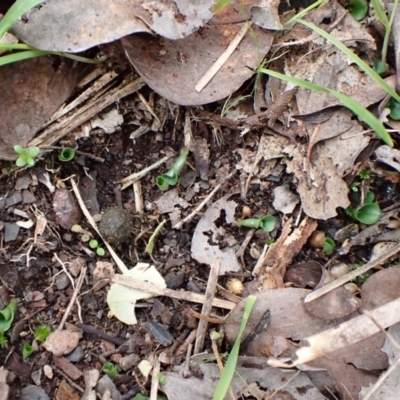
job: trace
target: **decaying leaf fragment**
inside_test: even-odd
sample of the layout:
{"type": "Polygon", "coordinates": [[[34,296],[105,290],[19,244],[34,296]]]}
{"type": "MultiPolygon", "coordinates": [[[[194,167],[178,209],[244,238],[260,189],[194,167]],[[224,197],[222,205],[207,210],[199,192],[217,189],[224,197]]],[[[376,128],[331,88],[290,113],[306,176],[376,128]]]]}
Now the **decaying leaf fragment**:
{"type": "Polygon", "coordinates": [[[216,258],[221,258],[220,276],[229,271],[236,272],[242,269],[235,255],[235,251],[231,247],[230,241],[235,239],[229,237],[223,226],[217,226],[216,220],[220,218],[223,211],[225,214],[225,219],[224,224],[236,224],[234,217],[235,209],[237,204],[233,201],[228,201],[231,194],[221,198],[210,206],[204,214],[198,223],[192,238],[191,252],[194,259],[201,263],[206,264],[211,266],[216,258]],[[224,244],[224,252],[220,249],[218,244],[224,244]]]}
{"type": "Polygon", "coordinates": [[[332,352],[356,343],[379,332],[381,327],[384,329],[397,323],[400,322],[400,298],[395,300],[368,312],[368,314],[361,315],[350,320],[342,323],[338,326],[305,338],[304,342],[306,345],[295,351],[295,357],[291,363],[283,363],[275,358],[268,361],[269,365],[281,368],[291,368],[298,365],[307,363],[332,352]],[[380,326],[379,328],[373,320],[375,320],[380,326]]]}
{"type": "MultiPolygon", "coordinates": [[[[154,294],[131,288],[117,283],[113,283],[110,288],[107,295],[107,303],[115,317],[121,321],[129,325],[133,325],[137,323],[137,320],[135,314],[135,305],[137,300],[152,298],[154,294]]],[[[146,263],[139,263],[123,275],[140,280],[150,282],[162,288],[166,288],[166,284],[163,278],[153,265],[150,265],[146,263]]]]}

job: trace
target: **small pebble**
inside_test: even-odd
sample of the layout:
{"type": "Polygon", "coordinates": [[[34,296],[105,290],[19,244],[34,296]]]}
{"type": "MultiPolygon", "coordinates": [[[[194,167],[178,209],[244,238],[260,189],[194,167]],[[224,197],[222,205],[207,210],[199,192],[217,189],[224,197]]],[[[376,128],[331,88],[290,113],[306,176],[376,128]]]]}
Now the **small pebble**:
{"type": "Polygon", "coordinates": [[[32,192],[28,190],[22,190],[22,203],[25,204],[30,204],[36,202],[36,198],[32,192]]]}
{"type": "Polygon", "coordinates": [[[4,241],[7,242],[13,241],[17,239],[19,233],[20,227],[13,223],[5,223],[4,226],[4,241]]]}
{"type": "Polygon", "coordinates": [[[57,289],[60,290],[66,289],[70,284],[71,283],[68,277],[65,273],[63,273],[57,277],[57,289]]]}
{"type": "Polygon", "coordinates": [[[53,369],[48,365],[44,365],[43,370],[44,374],[47,378],[51,380],[52,378],[53,380],[53,369]]]}
{"type": "Polygon", "coordinates": [[[77,346],[72,352],[65,356],[69,361],[74,362],[76,363],[81,361],[83,359],[84,355],[84,354],[83,350],[81,346],[77,346]]]}
{"type": "Polygon", "coordinates": [[[14,194],[10,196],[5,199],[5,203],[7,207],[9,207],[18,204],[22,201],[22,197],[20,192],[17,191],[13,193],[14,194]]]}
{"type": "Polygon", "coordinates": [[[17,190],[28,189],[32,181],[30,177],[27,175],[25,175],[18,178],[17,179],[15,185],[15,189],[17,190]]]}
{"type": "Polygon", "coordinates": [[[34,370],[31,374],[31,377],[34,383],[38,386],[42,385],[41,384],[42,371],[43,370],[39,369],[35,371],[34,370]]]}
{"type": "Polygon", "coordinates": [[[165,346],[168,346],[172,344],[173,340],[173,338],[169,331],[161,325],[153,321],[145,321],[147,322],[143,323],[143,328],[152,335],[157,342],[165,346]]]}
{"type": "Polygon", "coordinates": [[[46,392],[42,388],[35,385],[29,385],[27,386],[21,390],[21,394],[19,398],[19,400],[50,400],[50,399],[46,392]]]}

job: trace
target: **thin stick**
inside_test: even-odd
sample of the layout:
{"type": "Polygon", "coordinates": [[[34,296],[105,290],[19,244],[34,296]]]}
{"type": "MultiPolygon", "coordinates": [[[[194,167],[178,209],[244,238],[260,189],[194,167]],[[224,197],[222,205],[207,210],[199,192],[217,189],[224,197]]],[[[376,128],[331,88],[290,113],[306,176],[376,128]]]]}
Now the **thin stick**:
{"type": "Polygon", "coordinates": [[[324,286],[323,287],[312,292],[306,296],[304,301],[305,303],[310,302],[328,293],[334,289],[352,280],[368,271],[373,268],[383,263],[390,257],[396,254],[400,251],[400,243],[390,249],[384,254],[374,260],[369,262],[363,266],[351,272],[324,286]]]}
{"type": "Polygon", "coordinates": [[[196,92],[201,92],[204,88],[213,78],[218,72],[233,53],[240,43],[246,34],[248,29],[250,25],[249,23],[245,23],[239,31],[226,49],[209,69],[198,82],[195,87],[196,92]]]}
{"type": "Polygon", "coordinates": [[[203,207],[215,194],[225,183],[227,181],[235,174],[236,174],[237,170],[235,168],[235,170],[225,177],[225,179],[216,186],[210,193],[195,209],[195,210],[182,220],[173,226],[173,229],[180,229],[183,225],[185,223],[191,220],[203,207]]]}
{"type": "MultiPolygon", "coordinates": [[[[207,284],[205,296],[205,301],[202,306],[201,315],[209,316],[212,308],[212,304],[217,283],[221,262],[221,258],[216,258],[213,262],[211,266],[209,277],[207,284]]],[[[199,353],[203,348],[208,325],[208,322],[203,319],[200,319],[197,331],[196,340],[194,350],[194,354],[199,353]]]]}
{"type": "Polygon", "coordinates": [[[121,190],[125,189],[135,182],[139,180],[147,174],[147,173],[156,168],[168,160],[172,156],[166,156],[164,157],[148,167],[147,167],[140,171],[132,174],[122,179],[121,182],[122,185],[121,190]]]}
{"type": "Polygon", "coordinates": [[[266,400],[268,400],[274,397],[275,395],[276,394],[283,389],[296,377],[300,374],[301,370],[298,370],[291,378],[286,381],[284,385],[283,385],[272,393],[270,396],[265,399],[266,400]]]}
{"type": "MultiPolygon", "coordinates": [[[[215,336],[215,332],[211,332],[212,347],[219,369],[222,376],[222,374],[224,369],[219,352],[216,340],[213,337],[214,334],[215,336]]],[[[235,400],[236,398],[232,389],[231,385],[230,384],[228,391],[230,396],[232,400],[235,400]]]]}
{"type": "Polygon", "coordinates": [[[158,356],[153,367],[152,378],[151,384],[150,395],[149,400],[157,400],[158,391],[159,383],[159,379],[158,375],[160,371],[160,361],[158,356]]]}
{"type": "MultiPolygon", "coordinates": [[[[161,288],[151,283],[135,279],[131,277],[119,274],[115,274],[113,278],[112,277],[112,282],[117,283],[136,289],[151,293],[155,295],[165,296],[177,299],[182,300],[203,304],[206,299],[205,295],[199,294],[198,293],[177,291],[170,289],[165,288],[161,288]]],[[[226,300],[214,298],[212,304],[213,307],[217,307],[230,310],[234,309],[236,306],[236,304],[226,300]]]]}
{"type": "Polygon", "coordinates": [[[128,269],[123,262],[118,256],[110,245],[102,236],[99,231],[93,218],[90,214],[85,205],[83,201],[76,183],[72,177],[71,179],[71,183],[76,197],[83,213],[92,227],[97,233],[103,241],[118,267],[123,274],[128,272],[128,269]]]}
{"type": "Polygon", "coordinates": [[[57,329],[60,331],[62,330],[70,312],[79,292],[83,283],[86,273],[87,267],[83,267],[77,283],[67,308],[59,325],[57,329]]]}

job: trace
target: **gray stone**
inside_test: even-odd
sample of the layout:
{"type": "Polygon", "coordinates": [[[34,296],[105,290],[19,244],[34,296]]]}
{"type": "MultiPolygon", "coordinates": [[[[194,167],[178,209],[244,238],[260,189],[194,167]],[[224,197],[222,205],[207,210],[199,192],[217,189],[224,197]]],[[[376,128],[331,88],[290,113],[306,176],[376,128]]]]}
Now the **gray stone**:
{"type": "Polygon", "coordinates": [[[50,400],[49,396],[46,393],[43,388],[33,385],[28,385],[28,386],[23,389],[22,388],[21,394],[19,398],[19,400],[50,400]]]}
{"type": "Polygon", "coordinates": [[[122,399],[121,395],[117,389],[116,386],[108,375],[104,375],[98,382],[96,386],[96,392],[100,393],[101,398],[106,392],[107,390],[109,392],[109,396],[114,400],[120,400],[122,399]]]}
{"type": "Polygon", "coordinates": [[[17,204],[21,202],[22,200],[21,192],[17,191],[10,196],[8,196],[5,200],[6,206],[9,207],[17,204]]]}
{"type": "Polygon", "coordinates": [[[22,203],[25,204],[30,204],[36,202],[36,199],[34,195],[31,191],[27,190],[22,190],[22,203]]]}
{"type": "Polygon", "coordinates": [[[120,366],[122,370],[126,371],[138,365],[141,360],[140,356],[134,353],[132,353],[128,355],[123,357],[119,360],[119,366],[120,366]]]}
{"type": "Polygon", "coordinates": [[[79,346],[77,346],[72,352],[65,356],[69,361],[74,362],[79,362],[83,359],[84,355],[83,349],[79,346]]]}
{"type": "Polygon", "coordinates": [[[5,242],[8,242],[16,240],[17,237],[20,229],[20,227],[13,223],[4,223],[4,238],[5,242]]]}
{"type": "Polygon", "coordinates": [[[17,190],[28,189],[32,181],[30,177],[27,175],[25,175],[18,178],[17,179],[15,185],[15,189],[17,190]]]}
{"type": "Polygon", "coordinates": [[[68,277],[64,272],[63,274],[59,275],[57,279],[57,289],[60,290],[66,289],[70,284],[71,283],[68,277]]]}

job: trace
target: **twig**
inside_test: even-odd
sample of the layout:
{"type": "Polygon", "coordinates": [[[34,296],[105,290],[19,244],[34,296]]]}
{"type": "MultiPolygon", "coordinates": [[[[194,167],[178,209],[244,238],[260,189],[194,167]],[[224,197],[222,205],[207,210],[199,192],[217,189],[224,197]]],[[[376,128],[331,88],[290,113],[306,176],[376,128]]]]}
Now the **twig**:
{"type": "Polygon", "coordinates": [[[90,214],[85,205],[83,201],[76,183],[72,177],[70,180],[76,197],[83,213],[92,227],[97,233],[103,241],[118,267],[122,273],[127,273],[128,269],[123,262],[118,256],[108,242],[104,239],[99,231],[93,218],[90,214]]]}
{"type": "Polygon", "coordinates": [[[122,340],[118,338],[111,336],[104,332],[99,330],[96,328],[92,326],[85,324],[81,323],[77,323],[76,326],[81,329],[85,332],[92,335],[105,340],[118,346],[122,346],[125,342],[122,340]]]}
{"type": "Polygon", "coordinates": [[[400,251],[400,244],[396,244],[393,248],[389,249],[386,253],[375,259],[369,262],[363,266],[347,274],[324,286],[323,287],[312,292],[306,296],[304,301],[305,303],[310,302],[328,293],[334,289],[348,282],[365,273],[371,269],[383,263],[390,257],[396,254],[400,251]]]}
{"type": "MultiPolygon", "coordinates": [[[[213,262],[211,266],[210,272],[207,284],[205,296],[205,301],[202,307],[201,314],[205,316],[209,316],[211,309],[218,278],[221,262],[221,258],[216,258],[213,262]]],[[[194,350],[195,354],[199,353],[203,348],[208,325],[208,322],[200,318],[197,331],[196,340],[194,350]]]]}
{"type": "Polygon", "coordinates": [[[144,212],[144,205],[142,193],[141,183],[140,181],[136,181],[133,183],[133,187],[135,202],[135,206],[136,212],[140,214],[144,212]]]}
{"type": "Polygon", "coordinates": [[[198,82],[195,87],[196,92],[201,92],[204,88],[213,78],[218,72],[233,53],[240,43],[246,34],[250,25],[249,23],[245,23],[239,31],[226,49],[209,69],[198,82]]]}
{"type": "MultiPolygon", "coordinates": [[[[367,400],[370,399],[373,394],[382,384],[387,378],[397,367],[400,363],[400,358],[398,358],[395,363],[391,365],[389,369],[386,370],[376,382],[374,385],[363,399],[363,400],[367,400]]],[[[367,315],[378,327],[386,336],[398,350],[400,349],[400,345],[399,345],[391,334],[384,329],[381,325],[373,316],[369,311],[363,310],[363,313],[367,315]]]]}
{"type": "Polygon", "coordinates": [[[274,397],[275,397],[276,394],[283,389],[296,377],[300,374],[301,370],[298,370],[291,378],[286,381],[284,385],[283,385],[279,388],[274,391],[270,396],[265,399],[266,400],[268,400],[274,397]]]}
{"type": "Polygon", "coordinates": [[[159,375],[158,377],[160,370],[160,361],[158,356],[155,361],[155,363],[153,367],[152,378],[151,384],[150,395],[149,400],[157,400],[158,391],[159,383],[159,375]]]}
{"type": "MultiPolygon", "coordinates": [[[[73,289],[75,290],[75,283],[73,278],[68,271],[64,263],[61,261],[56,253],[54,253],[54,255],[56,259],[61,265],[64,272],[66,274],[70,281],[73,289]]],[[[81,312],[81,306],[79,300],[77,299],[78,312],[79,320],[82,321],[81,312]]]]}
{"type": "MultiPolygon", "coordinates": [[[[205,295],[199,294],[198,293],[177,291],[170,289],[165,288],[161,288],[153,284],[148,282],[135,279],[131,277],[119,274],[115,274],[113,278],[112,277],[112,282],[127,286],[136,289],[151,293],[155,295],[165,296],[177,299],[203,304],[206,299],[205,295]]],[[[236,304],[226,300],[214,298],[212,304],[213,307],[217,307],[230,310],[234,309],[236,306],[236,304]]]]}
{"type": "MultiPolygon", "coordinates": [[[[214,338],[215,332],[211,332],[211,334],[212,348],[217,362],[221,375],[222,375],[224,369],[219,352],[217,344],[217,342],[214,338]]],[[[229,394],[232,400],[235,400],[236,398],[232,389],[231,385],[230,385],[228,390],[229,392],[229,394]]]]}
{"type": "Polygon", "coordinates": [[[225,183],[227,181],[235,174],[236,174],[237,170],[235,168],[235,170],[225,177],[225,179],[216,186],[209,194],[190,214],[173,226],[173,229],[180,229],[183,225],[185,223],[191,220],[203,207],[215,194],[225,183]]]}
{"type": "Polygon", "coordinates": [[[61,331],[62,330],[74,303],[80,290],[84,280],[86,273],[87,267],[83,267],[77,283],[72,296],[66,310],[60,323],[57,329],[61,331]]]}
{"type": "Polygon", "coordinates": [[[122,179],[121,182],[122,185],[121,190],[125,189],[135,182],[139,180],[147,174],[147,173],[156,168],[171,158],[171,156],[166,156],[164,157],[148,167],[147,167],[140,171],[132,174],[122,179]]]}

